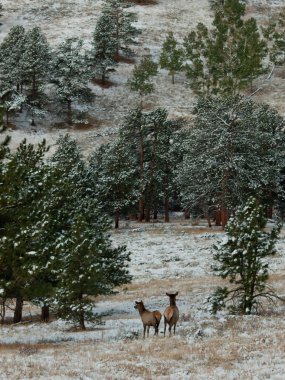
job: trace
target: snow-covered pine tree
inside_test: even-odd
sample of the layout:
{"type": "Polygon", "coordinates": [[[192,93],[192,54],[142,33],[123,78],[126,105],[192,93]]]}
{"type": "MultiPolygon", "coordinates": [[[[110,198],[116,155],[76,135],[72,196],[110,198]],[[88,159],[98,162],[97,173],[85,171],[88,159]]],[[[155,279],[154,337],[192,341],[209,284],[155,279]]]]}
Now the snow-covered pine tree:
{"type": "Polygon", "coordinates": [[[184,63],[184,52],[182,48],[178,48],[177,45],[177,41],[175,40],[173,32],[169,32],[167,37],[163,44],[162,51],[161,51],[159,63],[161,68],[166,69],[169,71],[169,75],[170,75],[172,79],[172,83],[174,84],[174,79],[177,72],[181,71],[184,63]]]}
{"type": "Polygon", "coordinates": [[[285,11],[283,8],[276,17],[269,19],[269,23],[266,27],[262,29],[264,37],[267,41],[269,50],[269,55],[272,62],[276,65],[283,67],[283,78],[285,78],[285,11]]]}
{"type": "Polygon", "coordinates": [[[21,62],[21,66],[23,71],[26,82],[31,86],[30,90],[30,94],[31,100],[36,100],[38,93],[41,89],[41,86],[46,83],[48,77],[50,72],[51,58],[50,47],[45,36],[39,27],[35,27],[30,30],[26,32],[25,36],[24,45],[24,50],[22,56],[21,62]]]}
{"type": "Polygon", "coordinates": [[[143,114],[143,120],[147,133],[144,146],[145,146],[144,158],[145,176],[144,204],[145,210],[145,218],[146,222],[150,222],[150,214],[152,211],[155,216],[160,209],[164,210],[164,218],[165,222],[169,222],[169,204],[170,200],[173,195],[175,187],[174,178],[174,169],[177,164],[177,159],[178,155],[173,151],[172,146],[177,138],[177,132],[181,126],[181,122],[174,120],[170,121],[166,119],[168,115],[166,110],[162,108],[158,108],[153,111],[143,114]]]}
{"type": "Polygon", "coordinates": [[[118,61],[120,51],[129,56],[134,55],[134,53],[129,46],[137,44],[136,38],[141,32],[133,25],[137,20],[137,15],[134,13],[126,10],[132,5],[123,0],[106,0],[103,5],[102,12],[110,21],[109,21],[113,26],[113,34],[116,41],[115,57],[118,61]]]}
{"type": "Polygon", "coordinates": [[[136,168],[137,177],[136,180],[139,185],[139,191],[140,195],[139,204],[139,221],[145,220],[150,222],[150,215],[151,211],[156,215],[159,208],[163,205],[165,206],[165,220],[168,221],[168,203],[169,199],[173,193],[174,186],[173,171],[177,161],[176,159],[179,155],[172,149],[172,145],[176,139],[176,131],[181,127],[179,122],[167,120],[167,113],[165,109],[159,108],[151,112],[142,112],[141,109],[135,109],[128,114],[119,131],[119,141],[125,148],[133,158],[133,163],[136,168]]]}
{"type": "Polygon", "coordinates": [[[225,0],[223,6],[219,6],[215,11],[213,23],[213,27],[210,31],[203,23],[198,24],[197,29],[192,32],[184,39],[185,55],[189,62],[186,66],[186,74],[189,79],[189,85],[199,95],[217,94],[224,95],[234,95],[239,93],[243,89],[252,84],[253,79],[265,72],[263,65],[263,61],[267,54],[266,43],[260,36],[255,18],[244,20],[245,10],[245,5],[238,0],[225,0]]]}
{"type": "Polygon", "coordinates": [[[255,198],[250,197],[244,206],[239,207],[234,216],[229,221],[225,230],[226,236],[220,244],[214,246],[215,250],[214,257],[215,263],[213,267],[214,273],[224,279],[228,280],[231,285],[223,287],[218,287],[212,296],[208,299],[212,306],[212,312],[215,313],[219,310],[226,308],[234,313],[251,314],[257,311],[262,304],[261,300],[265,298],[271,302],[274,298],[278,298],[271,286],[267,284],[269,276],[269,257],[276,253],[275,244],[277,238],[282,224],[277,224],[270,232],[266,232],[265,229],[267,220],[264,215],[265,211],[255,198]]]}
{"type": "Polygon", "coordinates": [[[52,228],[53,244],[51,250],[54,254],[54,259],[51,265],[56,272],[59,281],[56,294],[56,304],[59,316],[74,322],[84,329],[86,321],[91,321],[95,319],[93,312],[94,302],[90,297],[110,293],[113,287],[128,282],[130,278],[127,268],[127,263],[129,256],[124,246],[116,248],[112,248],[108,233],[110,226],[109,220],[103,212],[100,202],[96,197],[94,190],[90,185],[90,178],[87,168],[80,155],[77,144],[66,135],[58,141],[58,149],[51,160],[56,180],[51,188],[47,202],[49,212],[47,216],[47,229],[52,228]]]}
{"type": "Polygon", "coordinates": [[[94,185],[94,189],[103,206],[104,210],[115,219],[115,228],[119,228],[119,219],[121,214],[126,215],[139,200],[139,193],[138,168],[136,164],[136,157],[133,156],[133,152],[129,150],[127,145],[119,139],[111,143],[100,147],[99,150],[92,155],[89,162],[90,180],[94,185]]]}
{"type": "Polygon", "coordinates": [[[24,73],[22,65],[23,55],[25,48],[25,31],[24,27],[20,26],[13,26],[9,31],[8,35],[4,39],[0,46],[0,85],[1,93],[9,91],[11,92],[15,90],[20,91],[24,80],[24,73]]]}
{"type": "Polygon", "coordinates": [[[56,87],[56,96],[60,102],[66,105],[67,109],[67,122],[70,126],[72,123],[72,107],[75,102],[89,102],[93,100],[93,94],[88,85],[90,79],[92,75],[88,66],[85,52],[83,48],[83,41],[75,38],[67,38],[57,49],[54,55],[54,58],[52,66],[52,80],[56,87]]]}
{"type": "Polygon", "coordinates": [[[114,59],[116,52],[117,46],[117,42],[114,33],[114,27],[113,23],[108,14],[103,12],[100,16],[96,24],[96,27],[93,34],[92,46],[91,59],[91,66],[95,69],[95,73],[101,76],[103,85],[105,83],[106,77],[109,71],[113,69],[116,65],[116,61],[114,59]]]}
{"type": "Polygon", "coordinates": [[[21,93],[25,77],[24,76],[24,72],[22,66],[22,59],[25,46],[25,29],[21,26],[15,26],[10,29],[8,34],[4,39],[0,46],[0,97],[2,105],[6,115],[6,126],[9,121],[9,114],[14,111],[18,111],[22,106],[26,99],[26,97],[21,93]]]}
{"type": "Polygon", "coordinates": [[[184,208],[192,209],[198,207],[204,211],[217,209],[221,211],[224,216],[222,223],[225,227],[226,221],[226,211],[232,211],[251,195],[255,195],[261,202],[270,206],[275,203],[278,195],[284,194],[280,184],[281,171],[284,166],[284,156],[285,142],[283,129],[285,120],[267,105],[257,104],[244,97],[237,96],[225,99],[221,98],[214,98],[200,99],[196,106],[196,117],[193,126],[189,129],[185,139],[183,148],[184,152],[183,160],[177,171],[177,179],[184,208]]]}
{"type": "Polygon", "coordinates": [[[144,56],[140,61],[134,68],[132,73],[132,77],[128,81],[128,85],[132,91],[138,92],[140,99],[140,107],[143,108],[143,97],[148,94],[152,93],[154,90],[154,84],[152,83],[151,78],[157,75],[158,69],[158,65],[150,58],[152,57],[144,56]]]}
{"type": "Polygon", "coordinates": [[[22,315],[22,306],[24,300],[30,300],[38,291],[40,286],[42,292],[43,279],[37,276],[38,266],[40,260],[41,248],[36,243],[37,225],[41,225],[41,220],[37,219],[38,209],[43,192],[42,182],[46,171],[46,167],[43,158],[47,150],[45,142],[36,147],[23,141],[13,154],[5,155],[5,160],[0,163],[1,168],[0,173],[1,178],[0,207],[1,232],[0,247],[0,287],[3,291],[5,297],[16,299],[16,308],[14,314],[14,322],[20,322],[22,315]]]}

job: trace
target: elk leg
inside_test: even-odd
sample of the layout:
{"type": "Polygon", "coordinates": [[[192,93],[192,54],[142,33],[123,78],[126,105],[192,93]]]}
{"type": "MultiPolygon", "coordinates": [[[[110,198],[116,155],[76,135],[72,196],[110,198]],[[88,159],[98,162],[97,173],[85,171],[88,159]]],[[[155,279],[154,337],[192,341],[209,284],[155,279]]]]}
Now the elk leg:
{"type": "Polygon", "coordinates": [[[166,323],[166,318],[164,318],[164,336],[165,338],[166,327],[167,321],[166,323]]]}
{"type": "Polygon", "coordinates": [[[158,331],[159,325],[157,324],[154,326],[155,330],[154,336],[157,335],[158,335],[158,331]]]}
{"type": "Polygon", "coordinates": [[[150,327],[149,325],[147,328],[147,337],[149,337],[149,333],[150,327]]]}
{"type": "Polygon", "coordinates": [[[175,334],[176,328],[176,324],[174,324],[174,336],[175,334]]]}
{"type": "Polygon", "coordinates": [[[144,330],[143,334],[143,338],[145,338],[146,327],[145,323],[143,326],[144,330]]]}

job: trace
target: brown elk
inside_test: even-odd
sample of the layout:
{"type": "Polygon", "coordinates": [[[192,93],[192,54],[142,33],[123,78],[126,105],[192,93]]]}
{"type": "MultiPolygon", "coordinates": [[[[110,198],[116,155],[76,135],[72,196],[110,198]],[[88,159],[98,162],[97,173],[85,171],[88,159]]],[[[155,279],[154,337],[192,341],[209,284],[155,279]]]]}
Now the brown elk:
{"type": "Polygon", "coordinates": [[[143,332],[143,336],[145,339],[146,327],[147,329],[147,335],[149,338],[149,333],[150,325],[154,327],[155,331],[154,335],[158,335],[158,330],[160,322],[162,316],[160,312],[158,310],[152,311],[147,310],[144,305],[143,301],[138,302],[136,300],[134,308],[138,310],[143,324],[144,334],[143,332]]]}
{"type": "Polygon", "coordinates": [[[170,302],[170,306],[167,307],[164,312],[164,335],[165,337],[166,327],[167,323],[169,326],[169,335],[171,335],[171,330],[173,325],[174,329],[174,334],[175,336],[176,325],[178,321],[179,317],[179,311],[177,306],[176,305],[176,297],[178,294],[178,292],[171,294],[170,293],[166,293],[166,294],[169,298],[170,302]]]}

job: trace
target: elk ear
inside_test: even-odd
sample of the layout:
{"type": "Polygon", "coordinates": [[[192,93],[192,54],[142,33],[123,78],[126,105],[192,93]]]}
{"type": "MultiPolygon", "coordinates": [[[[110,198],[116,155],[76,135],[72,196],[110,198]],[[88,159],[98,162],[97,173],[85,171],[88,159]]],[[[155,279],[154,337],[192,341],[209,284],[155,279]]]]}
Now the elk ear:
{"type": "Polygon", "coordinates": [[[170,296],[170,294],[168,293],[165,294],[168,296],[170,296]]]}
{"type": "Polygon", "coordinates": [[[177,296],[179,292],[177,291],[175,295],[177,296]]]}
{"type": "Polygon", "coordinates": [[[139,302],[135,301],[136,304],[139,304],[139,302]]]}
{"type": "Polygon", "coordinates": [[[143,303],[142,299],[140,302],[141,303],[143,303]]]}

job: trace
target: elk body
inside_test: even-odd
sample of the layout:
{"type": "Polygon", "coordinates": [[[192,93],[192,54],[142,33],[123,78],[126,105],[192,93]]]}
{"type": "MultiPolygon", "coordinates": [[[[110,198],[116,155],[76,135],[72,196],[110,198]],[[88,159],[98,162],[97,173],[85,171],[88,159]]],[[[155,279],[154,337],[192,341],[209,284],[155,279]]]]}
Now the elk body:
{"type": "Polygon", "coordinates": [[[165,335],[167,323],[169,326],[169,335],[171,335],[171,330],[173,326],[174,328],[174,334],[175,336],[176,325],[179,319],[179,311],[177,306],[176,305],[176,297],[179,293],[177,292],[173,294],[167,293],[165,294],[169,297],[170,303],[170,305],[165,309],[164,314],[164,337],[165,335]]]}
{"type": "Polygon", "coordinates": [[[143,324],[143,330],[144,328],[143,336],[145,339],[146,328],[147,330],[147,336],[149,336],[149,330],[151,326],[154,327],[155,331],[154,335],[158,335],[158,330],[160,322],[162,316],[160,312],[158,310],[152,311],[147,310],[144,305],[143,301],[138,302],[136,300],[134,308],[138,310],[143,324]]]}

